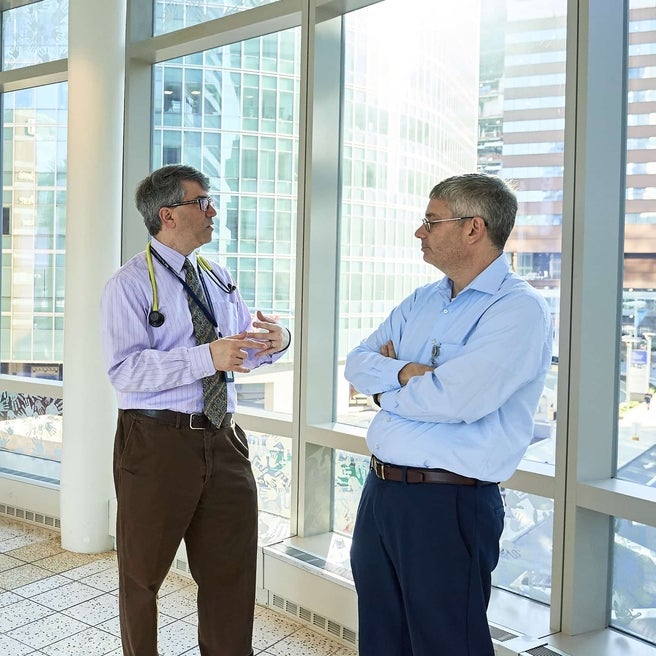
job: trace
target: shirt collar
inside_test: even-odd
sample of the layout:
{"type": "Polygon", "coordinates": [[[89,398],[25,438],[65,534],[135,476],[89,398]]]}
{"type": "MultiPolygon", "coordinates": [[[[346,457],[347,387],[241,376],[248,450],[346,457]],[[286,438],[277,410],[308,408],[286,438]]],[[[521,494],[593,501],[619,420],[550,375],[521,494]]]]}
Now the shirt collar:
{"type": "MultiPolygon", "coordinates": [[[[505,252],[503,252],[468,284],[460,293],[472,289],[489,294],[493,294],[500,288],[510,271],[510,265],[505,252]]],[[[441,290],[446,290],[450,295],[452,287],[452,282],[449,278],[445,276],[438,285],[441,290]]]]}
{"type": "Polygon", "coordinates": [[[185,259],[189,259],[193,266],[197,269],[196,251],[193,252],[185,258],[185,256],[156,239],[156,237],[151,237],[152,246],[165,261],[176,271],[183,274],[183,267],[185,259]]]}

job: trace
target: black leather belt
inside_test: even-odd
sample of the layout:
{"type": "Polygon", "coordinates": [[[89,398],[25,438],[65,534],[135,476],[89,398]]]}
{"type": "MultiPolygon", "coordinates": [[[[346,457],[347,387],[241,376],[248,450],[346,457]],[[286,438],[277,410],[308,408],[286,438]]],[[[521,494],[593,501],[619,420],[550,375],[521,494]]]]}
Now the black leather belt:
{"type": "Polygon", "coordinates": [[[139,409],[132,409],[125,412],[133,412],[153,418],[162,423],[180,428],[187,428],[195,430],[204,430],[220,428],[226,428],[231,425],[233,417],[232,413],[226,413],[219,427],[215,427],[206,415],[199,413],[188,414],[169,410],[139,409]]]}
{"type": "Polygon", "coordinates": [[[462,485],[472,486],[492,484],[477,479],[460,475],[456,473],[441,469],[429,469],[409,467],[402,467],[381,462],[376,457],[372,455],[370,467],[377,477],[383,480],[412,483],[436,483],[462,485]]]}

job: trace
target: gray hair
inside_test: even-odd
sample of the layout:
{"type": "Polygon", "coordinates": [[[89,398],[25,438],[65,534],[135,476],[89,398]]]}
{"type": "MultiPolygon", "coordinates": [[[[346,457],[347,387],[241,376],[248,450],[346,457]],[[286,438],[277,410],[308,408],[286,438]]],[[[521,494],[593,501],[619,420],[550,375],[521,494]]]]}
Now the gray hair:
{"type": "Polygon", "coordinates": [[[431,191],[429,197],[433,199],[446,200],[455,216],[479,216],[484,218],[492,244],[502,251],[514,226],[518,205],[516,195],[507,182],[497,176],[478,173],[469,173],[450,177],[437,184],[431,191]]]}
{"type": "Polygon", "coordinates": [[[209,191],[210,181],[208,177],[193,167],[179,164],[165,166],[154,171],[147,176],[138,184],[135,194],[135,205],[142,216],[147,229],[151,236],[157,235],[161,229],[161,220],[159,216],[159,211],[162,207],[166,207],[183,201],[185,192],[182,182],[187,181],[199,182],[204,191],[209,191]]]}

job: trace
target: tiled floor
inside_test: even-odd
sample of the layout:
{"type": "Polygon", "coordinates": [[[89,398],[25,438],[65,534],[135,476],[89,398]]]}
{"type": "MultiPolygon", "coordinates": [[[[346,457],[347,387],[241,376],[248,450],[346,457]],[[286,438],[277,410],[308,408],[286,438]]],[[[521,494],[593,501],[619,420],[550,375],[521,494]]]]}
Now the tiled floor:
{"type": "MultiPolygon", "coordinates": [[[[99,656],[107,654],[118,656],[122,654],[119,637],[116,558],[114,552],[90,555],[67,552],[60,547],[59,533],[0,517],[0,655],[5,656],[99,656]]],[[[255,654],[270,656],[356,656],[356,652],[268,608],[257,606],[255,612],[254,641],[255,654]]],[[[195,585],[191,579],[170,572],[160,592],[160,615],[159,650],[162,656],[199,656],[196,638],[195,585]]]]}

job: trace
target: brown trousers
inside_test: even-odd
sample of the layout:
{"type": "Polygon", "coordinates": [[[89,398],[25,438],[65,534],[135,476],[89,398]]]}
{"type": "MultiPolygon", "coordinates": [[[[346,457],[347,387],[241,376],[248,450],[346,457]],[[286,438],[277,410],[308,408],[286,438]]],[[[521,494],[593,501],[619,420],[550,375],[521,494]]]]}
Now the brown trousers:
{"type": "Polygon", "coordinates": [[[120,411],[114,446],[114,479],[118,503],[117,536],[120,622],[124,656],[157,656],[157,594],[183,537],[185,542],[191,574],[198,585],[198,634],[200,653],[204,656],[250,656],[255,592],[257,537],[257,491],[248,456],[247,438],[237,425],[215,430],[195,430],[167,425],[133,411],[120,411]]]}

